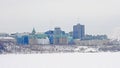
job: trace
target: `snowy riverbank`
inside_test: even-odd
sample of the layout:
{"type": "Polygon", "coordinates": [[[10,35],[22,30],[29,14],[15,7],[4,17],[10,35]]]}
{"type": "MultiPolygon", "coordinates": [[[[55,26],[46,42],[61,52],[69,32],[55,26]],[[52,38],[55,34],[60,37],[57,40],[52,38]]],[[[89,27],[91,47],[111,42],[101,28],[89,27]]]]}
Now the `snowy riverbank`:
{"type": "Polygon", "coordinates": [[[108,52],[104,53],[102,52],[100,53],[61,53],[45,54],[14,54],[0,55],[0,68],[120,68],[119,62],[120,62],[119,56],[120,58],[120,54],[119,52],[113,53],[108,52]]]}

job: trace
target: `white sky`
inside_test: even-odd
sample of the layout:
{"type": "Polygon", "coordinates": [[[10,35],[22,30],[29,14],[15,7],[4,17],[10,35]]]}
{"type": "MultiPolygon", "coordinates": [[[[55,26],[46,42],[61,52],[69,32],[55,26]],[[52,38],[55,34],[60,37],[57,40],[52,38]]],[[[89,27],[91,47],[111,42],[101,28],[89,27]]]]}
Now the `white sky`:
{"type": "Polygon", "coordinates": [[[67,32],[72,31],[73,24],[74,25],[78,23],[84,24],[86,28],[86,33],[89,34],[108,34],[113,28],[118,27],[120,26],[120,4],[120,0],[0,0],[0,32],[31,32],[32,28],[35,27],[37,32],[42,32],[46,31],[50,29],[54,29],[54,27],[58,26],[62,28],[60,29],[67,31],[67,32]]]}

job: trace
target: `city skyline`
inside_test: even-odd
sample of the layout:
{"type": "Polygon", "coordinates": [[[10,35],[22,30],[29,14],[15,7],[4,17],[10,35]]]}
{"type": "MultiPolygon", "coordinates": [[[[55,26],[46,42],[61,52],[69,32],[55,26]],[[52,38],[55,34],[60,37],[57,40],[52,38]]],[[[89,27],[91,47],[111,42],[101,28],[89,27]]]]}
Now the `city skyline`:
{"type": "Polygon", "coordinates": [[[85,25],[86,27],[86,34],[108,34],[115,28],[120,26],[119,24],[120,20],[119,21],[120,13],[119,0],[103,0],[99,1],[95,0],[84,0],[86,1],[80,0],[73,0],[75,1],[69,0],[50,0],[52,1],[46,0],[33,0],[35,1],[29,0],[22,0],[18,1],[12,0],[1,0],[0,3],[0,9],[1,7],[0,16],[0,32],[5,32],[9,33],[16,32],[31,32],[31,31],[34,26],[37,32],[42,32],[46,31],[50,29],[55,29],[53,28],[57,26],[62,28],[61,29],[67,32],[69,32],[73,30],[72,28],[74,24],[80,23],[85,25]]]}
{"type": "Polygon", "coordinates": [[[120,58],[119,60],[120,54],[120,0],[0,0],[0,68],[119,68],[120,66],[119,61],[120,63],[120,58]]]}

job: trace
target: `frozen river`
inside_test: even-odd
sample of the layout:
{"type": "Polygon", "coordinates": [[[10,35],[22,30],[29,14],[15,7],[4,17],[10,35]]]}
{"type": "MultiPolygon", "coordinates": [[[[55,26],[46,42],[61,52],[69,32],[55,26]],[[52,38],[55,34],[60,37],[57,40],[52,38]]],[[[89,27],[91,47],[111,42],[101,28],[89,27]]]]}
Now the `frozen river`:
{"type": "Polygon", "coordinates": [[[14,54],[0,55],[0,68],[120,68],[120,54],[119,52],[113,53],[109,53],[105,52],[107,53],[63,53],[43,54],[16,54],[16,55],[14,54]]]}

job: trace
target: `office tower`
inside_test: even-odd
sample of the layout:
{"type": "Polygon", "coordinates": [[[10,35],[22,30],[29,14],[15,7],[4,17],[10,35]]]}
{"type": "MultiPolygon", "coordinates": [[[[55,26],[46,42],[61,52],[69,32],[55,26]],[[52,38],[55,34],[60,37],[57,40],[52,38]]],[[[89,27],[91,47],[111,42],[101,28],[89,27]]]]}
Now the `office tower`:
{"type": "Polygon", "coordinates": [[[73,39],[78,39],[83,40],[85,35],[85,29],[84,25],[78,24],[76,25],[74,25],[73,28],[73,39]]]}

